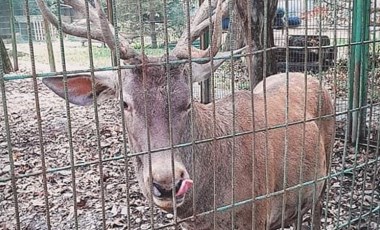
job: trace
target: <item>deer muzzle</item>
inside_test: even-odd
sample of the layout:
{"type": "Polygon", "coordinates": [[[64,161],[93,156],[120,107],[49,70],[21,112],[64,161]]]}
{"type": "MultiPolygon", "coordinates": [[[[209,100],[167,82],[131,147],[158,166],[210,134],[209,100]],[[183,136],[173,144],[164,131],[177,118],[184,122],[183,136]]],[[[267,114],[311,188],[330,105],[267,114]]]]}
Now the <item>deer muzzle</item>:
{"type": "MultiPolygon", "coordinates": [[[[161,208],[165,210],[172,210],[174,206],[178,207],[184,203],[185,197],[193,185],[193,181],[189,177],[189,175],[183,164],[180,162],[176,161],[175,166],[173,171],[170,167],[165,167],[162,165],[168,165],[161,161],[159,165],[155,164],[152,165],[152,194],[154,203],[161,208]]],[[[154,162],[158,164],[158,161],[154,162]]]]}

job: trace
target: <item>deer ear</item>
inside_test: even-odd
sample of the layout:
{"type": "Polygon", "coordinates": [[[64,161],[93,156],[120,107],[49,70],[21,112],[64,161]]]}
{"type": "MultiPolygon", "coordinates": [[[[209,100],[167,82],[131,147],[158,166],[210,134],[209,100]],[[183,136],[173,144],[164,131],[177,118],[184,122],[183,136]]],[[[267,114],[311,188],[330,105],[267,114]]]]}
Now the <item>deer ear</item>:
{"type": "MultiPolygon", "coordinates": [[[[69,102],[77,105],[84,106],[89,105],[93,103],[93,94],[91,76],[87,75],[77,75],[73,76],[67,76],[67,93],[69,102]]],[[[64,88],[63,77],[55,77],[51,78],[45,78],[41,80],[45,85],[59,96],[65,99],[65,93],[64,88]]],[[[100,100],[103,96],[108,95],[109,97],[110,92],[114,95],[114,90],[99,81],[99,83],[96,79],[95,90],[96,95],[100,100]]]]}

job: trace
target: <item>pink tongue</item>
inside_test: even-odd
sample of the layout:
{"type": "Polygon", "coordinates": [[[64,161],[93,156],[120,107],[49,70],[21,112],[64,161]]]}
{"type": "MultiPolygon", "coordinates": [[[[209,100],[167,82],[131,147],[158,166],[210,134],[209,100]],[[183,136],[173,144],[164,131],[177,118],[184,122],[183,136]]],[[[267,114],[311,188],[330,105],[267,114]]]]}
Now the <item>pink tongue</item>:
{"type": "Polygon", "coordinates": [[[192,187],[193,181],[190,179],[187,179],[183,180],[180,188],[176,194],[176,196],[180,196],[184,194],[192,187]]]}

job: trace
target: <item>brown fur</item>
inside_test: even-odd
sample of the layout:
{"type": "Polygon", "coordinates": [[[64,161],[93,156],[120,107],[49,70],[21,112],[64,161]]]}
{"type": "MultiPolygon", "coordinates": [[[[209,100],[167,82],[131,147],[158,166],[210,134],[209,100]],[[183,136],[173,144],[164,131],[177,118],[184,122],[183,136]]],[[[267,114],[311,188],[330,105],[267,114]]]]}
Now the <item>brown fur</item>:
{"type": "MultiPolygon", "coordinates": [[[[315,176],[320,177],[327,175],[327,167],[330,156],[334,133],[334,122],[331,117],[315,121],[310,121],[305,124],[305,134],[303,138],[303,124],[290,125],[287,132],[288,144],[287,157],[284,161],[285,147],[285,128],[272,129],[267,132],[262,131],[252,135],[235,136],[234,193],[234,201],[238,202],[284,189],[283,184],[283,177],[284,163],[287,163],[287,180],[286,187],[294,186],[299,183],[301,159],[301,154],[304,154],[302,167],[303,173],[303,182],[315,180],[315,176]],[[305,151],[302,153],[302,142],[305,138],[305,151]],[[266,178],[266,168],[268,173],[266,178]]],[[[232,137],[210,143],[197,145],[195,149],[196,172],[193,176],[196,182],[195,202],[197,213],[212,210],[213,206],[213,170],[216,169],[216,207],[231,204],[232,198],[232,137]],[[212,161],[214,153],[216,157],[216,162],[212,161]]],[[[286,92],[285,75],[277,75],[269,78],[270,84],[267,88],[267,127],[272,128],[278,125],[285,124],[286,92]]],[[[277,195],[262,201],[255,201],[254,221],[256,229],[275,229],[281,227],[282,195],[277,195]]],[[[304,121],[304,78],[302,74],[291,74],[289,85],[289,123],[304,121]]],[[[301,216],[312,207],[313,185],[308,185],[301,190],[297,189],[286,192],[285,213],[285,227],[296,221],[298,202],[298,191],[301,195],[301,216]]],[[[251,96],[249,92],[242,91],[235,94],[235,133],[252,130],[252,123],[251,96]]],[[[232,96],[220,100],[216,104],[216,113],[215,134],[219,137],[233,134],[232,127],[232,96]]],[[[198,140],[213,137],[212,110],[211,105],[195,104],[195,130],[198,140]]],[[[318,111],[319,83],[314,79],[308,77],[307,93],[306,120],[319,117],[318,111]]],[[[247,204],[235,209],[235,229],[252,229],[252,204],[247,204]]],[[[256,87],[254,98],[254,104],[255,130],[265,129],[265,106],[263,94],[256,87]]],[[[232,211],[216,213],[216,229],[231,229],[232,211]]],[[[331,99],[327,91],[323,90],[321,97],[321,116],[334,114],[331,99]]],[[[197,218],[190,226],[195,229],[213,229],[213,217],[211,213],[208,217],[197,218]]],[[[192,196],[179,209],[180,217],[192,216],[192,196]]],[[[320,181],[316,186],[315,196],[317,207],[322,195],[324,183],[320,181]]],[[[320,216],[315,216],[314,228],[319,226],[320,216]]],[[[192,164],[185,161],[185,166],[189,169],[192,164]]]]}

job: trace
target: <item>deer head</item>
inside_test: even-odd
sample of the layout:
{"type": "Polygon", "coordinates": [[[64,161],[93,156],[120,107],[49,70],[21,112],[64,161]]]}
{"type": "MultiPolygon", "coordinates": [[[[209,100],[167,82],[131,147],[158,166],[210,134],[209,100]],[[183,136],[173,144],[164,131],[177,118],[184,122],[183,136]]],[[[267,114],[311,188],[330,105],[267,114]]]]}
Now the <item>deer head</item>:
{"type": "MultiPolygon", "coordinates": [[[[118,96],[124,103],[124,111],[129,143],[133,152],[143,152],[165,148],[189,141],[190,125],[190,112],[192,108],[190,94],[191,83],[201,81],[209,77],[211,72],[221,65],[225,59],[215,60],[211,66],[207,61],[191,62],[178,64],[178,60],[190,60],[191,58],[222,57],[225,53],[217,54],[220,42],[222,16],[227,12],[227,1],[213,0],[210,5],[204,1],[194,18],[190,27],[190,33],[184,32],[171,55],[158,58],[150,57],[140,54],[130,47],[126,39],[119,35],[119,50],[121,59],[128,65],[134,65],[133,69],[121,69],[121,85],[116,72],[96,72],[93,83],[89,74],[81,74],[67,77],[68,100],[72,103],[83,106],[92,104],[94,93],[99,100],[111,96],[118,96]],[[210,23],[208,16],[212,8],[213,33],[211,46],[206,50],[200,50],[188,45],[202,34],[210,23]],[[122,87],[122,95],[117,95],[122,87]],[[94,83],[95,91],[91,90],[94,83]],[[190,63],[192,68],[187,68],[190,63]],[[177,61],[176,65],[171,61],[177,61]]],[[[191,176],[184,162],[189,156],[178,150],[164,150],[150,155],[144,154],[136,158],[137,173],[140,186],[145,196],[153,195],[154,203],[164,209],[169,210],[173,209],[173,201],[179,206],[183,203],[187,192],[191,187],[192,183],[191,176]],[[174,169],[172,165],[172,158],[174,162],[174,169]]],[[[63,23],[62,28],[63,32],[76,36],[90,38],[105,42],[111,50],[116,50],[115,39],[115,31],[112,25],[107,21],[106,16],[101,9],[100,0],[96,0],[94,4],[89,5],[89,13],[91,28],[89,33],[86,28],[63,23]]],[[[43,78],[43,83],[60,96],[65,98],[63,77],[43,78]]],[[[44,16],[53,24],[58,26],[58,20],[48,9],[42,0],[36,0],[44,16]]],[[[85,1],[73,0],[63,1],[85,16],[85,1]]],[[[242,48],[234,53],[242,52],[242,48]]]]}

